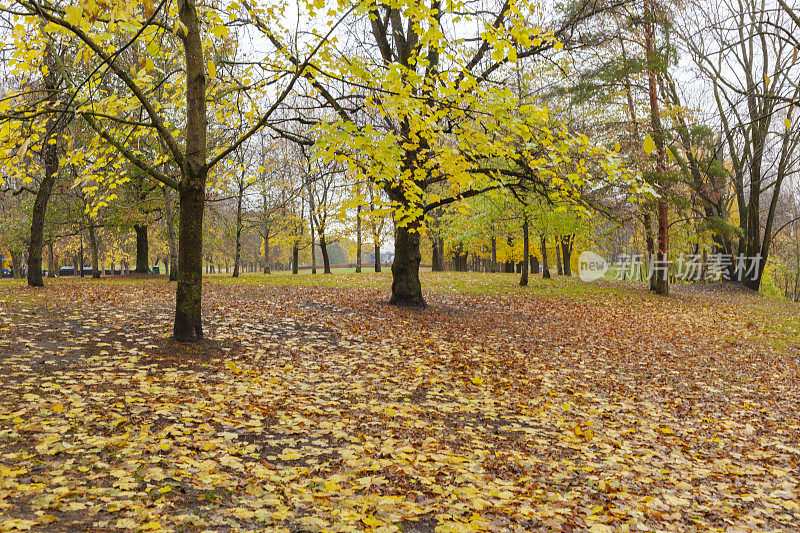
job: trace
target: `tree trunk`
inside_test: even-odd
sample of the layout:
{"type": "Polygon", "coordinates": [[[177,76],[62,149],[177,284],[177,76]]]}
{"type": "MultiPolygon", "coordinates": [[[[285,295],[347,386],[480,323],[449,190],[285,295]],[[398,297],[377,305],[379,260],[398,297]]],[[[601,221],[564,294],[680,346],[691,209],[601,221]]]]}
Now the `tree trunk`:
{"type": "Polygon", "coordinates": [[[318,227],[319,237],[319,245],[321,250],[323,262],[324,274],[331,274],[330,263],[326,240],[324,230],[321,226],[319,229],[318,227]]]}
{"type": "Polygon", "coordinates": [[[546,238],[545,236],[541,236],[541,244],[542,266],[542,275],[543,279],[550,279],[551,277],[548,264],[548,258],[546,238]]]}
{"type": "MultiPolygon", "coordinates": [[[[299,258],[299,249],[298,244],[296,241],[293,246],[292,255],[292,274],[298,274],[299,270],[298,264],[299,258]]],[[[312,258],[313,256],[313,247],[312,249],[312,258]]]]}
{"type": "Polygon", "coordinates": [[[174,327],[174,337],[180,341],[194,341],[202,337],[202,266],[203,238],[202,225],[204,210],[207,170],[206,165],[207,147],[206,82],[205,67],[199,17],[193,0],[179,0],[179,18],[186,28],[183,43],[186,61],[186,100],[187,104],[185,149],[186,157],[181,184],[180,197],[178,260],[178,279],[176,293],[176,307],[174,327]]]}
{"type": "MultiPolygon", "coordinates": [[[[58,113],[48,121],[47,130],[40,153],[44,164],[44,176],[35,197],[31,220],[31,230],[28,248],[27,269],[27,276],[28,286],[37,287],[43,286],[42,269],[42,253],[44,224],[48,203],[57,177],[59,164],[57,148],[61,131],[67,126],[67,113],[58,113]]],[[[56,76],[55,59],[52,55],[53,51],[48,51],[48,62],[49,73],[45,75],[45,92],[50,94],[49,101],[50,105],[55,109],[58,98],[58,81],[56,76]]]]}
{"type": "Polygon", "coordinates": [[[264,239],[264,265],[263,274],[271,274],[270,263],[270,259],[269,236],[269,231],[268,227],[265,233],[266,237],[264,239]]]}
{"type": "Polygon", "coordinates": [[[148,230],[147,225],[134,225],[134,229],[136,234],[136,266],[135,273],[145,274],[150,273],[149,262],[149,253],[148,230]]]}
{"type": "MultiPolygon", "coordinates": [[[[656,149],[658,179],[663,181],[666,171],[664,148],[664,137],[660,120],[656,82],[656,75],[654,43],[654,12],[652,6],[652,0],[645,0],[645,46],[648,64],[648,88],[652,131],[656,149]]],[[[658,225],[658,253],[655,264],[655,293],[667,295],[669,290],[668,265],[668,230],[667,209],[662,189],[661,195],[657,201],[658,225]]]]}
{"type": "Polygon", "coordinates": [[[521,273],[520,286],[527,286],[529,281],[529,273],[528,258],[530,253],[529,246],[529,224],[527,219],[525,216],[523,223],[523,258],[521,265],[522,272],[521,273]]]}
{"type": "Polygon", "coordinates": [[[496,236],[492,234],[491,241],[491,272],[493,273],[497,272],[497,245],[496,236]]]}
{"type": "Polygon", "coordinates": [[[243,175],[241,183],[240,181],[237,201],[236,224],[235,249],[234,267],[232,277],[239,277],[239,273],[241,252],[242,213],[242,209],[244,189],[244,177],[243,175]]]}
{"type": "Polygon", "coordinates": [[[390,303],[398,306],[423,308],[427,306],[423,298],[419,276],[419,268],[421,260],[419,222],[396,227],[395,255],[392,267],[393,281],[390,303]]]}
{"type": "Polygon", "coordinates": [[[357,214],[356,227],[357,231],[356,248],[356,273],[362,273],[362,242],[361,219],[361,203],[357,207],[357,214]]]}
{"type": "Polygon", "coordinates": [[[441,254],[438,248],[438,240],[435,235],[431,234],[431,243],[432,247],[431,262],[431,269],[434,273],[442,270],[441,258],[441,254]]]}
{"type": "Polygon", "coordinates": [[[565,276],[572,276],[571,267],[571,261],[574,239],[574,234],[570,234],[561,237],[561,245],[563,264],[563,271],[565,276]]]}
{"type": "Polygon", "coordinates": [[[560,244],[560,236],[556,236],[555,239],[556,264],[557,275],[563,275],[563,270],[561,252],[559,242],[560,244]]]}
{"type": "Polygon", "coordinates": [[[381,252],[380,245],[376,244],[374,247],[375,260],[374,261],[374,271],[378,273],[382,271],[381,267],[381,263],[380,256],[381,252]]]}
{"type": "Polygon", "coordinates": [[[538,274],[539,272],[539,259],[535,256],[531,255],[530,258],[530,267],[531,269],[533,274],[538,274]]]}
{"type": "Polygon", "coordinates": [[[89,242],[91,255],[92,275],[92,279],[100,279],[100,270],[99,261],[98,246],[95,227],[93,221],[89,219],[88,233],[89,231],[89,242]]]}
{"type": "Polygon", "coordinates": [[[22,278],[22,252],[12,252],[10,253],[12,264],[13,278],[18,279],[22,278]]]}
{"type": "Polygon", "coordinates": [[[181,191],[180,200],[178,259],[178,266],[174,336],[177,340],[187,342],[195,341],[203,336],[201,311],[202,293],[202,224],[205,196],[205,175],[200,182],[199,178],[192,181],[199,186],[181,191]]]}

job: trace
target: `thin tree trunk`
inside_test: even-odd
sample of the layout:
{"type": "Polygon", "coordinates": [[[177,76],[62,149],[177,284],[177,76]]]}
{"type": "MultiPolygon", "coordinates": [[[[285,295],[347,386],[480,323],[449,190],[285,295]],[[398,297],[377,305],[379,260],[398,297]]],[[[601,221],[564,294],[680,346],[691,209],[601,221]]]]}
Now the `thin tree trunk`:
{"type": "Polygon", "coordinates": [[[298,264],[299,258],[299,249],[298,244],[296,241],[293,246],[292,255],[292,274],[298,274],[299,270],[298,264]]]}
{"type": "Polygon", "coordinates": [[[88,226],[90,250],[91,254],[92,274],[92,279],[100,279],[100,274],[98,246],[95,227],[93,221],[89,219],[89,226],[88,226]]]}
{"type": "Polygon", "coordinates": [[[234,265],[232,277],[239,277],[239,273],[241,252],[242,213],[242,209],[244,189],[244,176],[242,176],[242,180],[239,184],[237,203],[236,222],[235,251],[234,265]]]}
{"type": "Polygon", "coordinates": [[[560,246],[559,247],[560,240],[560,236],[555,237],[556,265],[557,275],[561,276],[563,273],[562,260],[560,246]]]}
{"type": "Polygon", "coordinates": [[[329,255],[327,248],[326,238],[325,237],[324,230],[321,226],[319,229],[318,227],[319,237],[319,244],[321,251],[323,262],[323,269],[324,274],[331,274],[329,255]]]}
{"type": "Polygon", "coordinates": [[[431,269],[433,272],[442,271],[441,256],[438,246],[438,241],[437,237],[433,234],[431,234],[431,243],[432,247],[431,262],[431,269]]]}
{"type": "Polygon", "coordinates": [[[381,268],[381,263],[380,256],[381,252],[380,245],[376,244],[374,247],[375,260],[374,263],[374,271],[379,273],[382,269],[381,268]]]}
{"type": "Polygon", "coordinates": [[[264,265],[263,274],[271,274],[270,261],[269,234],[269,228],[267,228],[265,232],[264,245],[264,265]]]}
{"type": "Polygon", "coordinates": [[[526,216],[524,217],[523,226],[523,259],[521,263],[521,269],[522,269],[520,282],[520,286],[527,286],[529,281],[529,273],[528,258],[530,253],[529,246],[529,224],[526,216]]]}
{"type": "Polygon", "coordinates": [[[362,273],[362,236],[361,217],[361,213],[362,207],[360,203],[357,207],[357,214],[356,227],[357,231],[356,248],[356,273],[362,273]]]}
{"type": "Polygon", "coordinates": [[[496,236],[492,234],[491,241],[491,272],[493,273],[497,272],[497,245],[496,236]]]}
{"type": "Polygon", "coordinates": [[[541,243],[542,267],[542,275],[543,279],[550,279],[551,277],[548,264],[548,258],[546,238],[545,236],[541,236],[541,243]]]}

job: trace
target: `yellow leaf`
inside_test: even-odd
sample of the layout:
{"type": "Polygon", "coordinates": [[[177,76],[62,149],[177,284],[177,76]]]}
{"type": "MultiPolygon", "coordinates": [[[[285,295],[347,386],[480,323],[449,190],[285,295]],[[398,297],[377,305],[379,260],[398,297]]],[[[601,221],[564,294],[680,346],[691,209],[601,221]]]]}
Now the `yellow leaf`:
{"type": "Polygon", "coordinates": [[[647,135],[644,140],[643,144],[643,148],[646,154],[650,155],[655,149],[655,143],[653,139],[650,135],[647,135]]]}
{"type": "Polygon", "coordinates": [[[135,520],[128,518],[121,518],[116,521],[115,527],[119,529],[134,529],[138,526],[135,520]]]}
{"type": "Polygon", "coordinates": [[[59,413],[63,412],[65,408],[63,404],[59,403],[58,403],[51,406],[51,410],[57,413],[59,413]]]}
{"type": "Polygon", "coordinates": [[[369,517],[362,518],[361,520],[366,526],[374,528],[379,526],[383,523],[382,522],[375,518],[371,516],[367,516],[369,517]]]}
{"type": "Polygon", "coordinates": [[[216,68],[215,64],[212,60],[208,60],[207,63],[207,68],[209,79],[212,79],[216,77],[216,68]]]}
{"type": "Polygon", "coordinates": [[[484,381],[481,377],[477,376],[474,376],[471,381],[472,381],[472,383],[479,386],[483,384],[485,382],[484,381]]]}

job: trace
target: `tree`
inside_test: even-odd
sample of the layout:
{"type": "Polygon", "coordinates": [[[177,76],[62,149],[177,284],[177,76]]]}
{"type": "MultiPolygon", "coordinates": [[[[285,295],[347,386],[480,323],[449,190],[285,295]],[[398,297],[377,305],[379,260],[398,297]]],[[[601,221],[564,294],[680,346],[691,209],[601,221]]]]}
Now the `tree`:
{"type": "Polygon", "coordinates": [[[797,62],[797,43],[787,28],[793,20],[791,9],[775,10],[764,0],[745,0],[738,2],[723,0],[716,8],[699,3],[693,6],[687,19],[694,21],[681,31],[681,38],[699,73],[710,87],[720,131],[726,147],[725,159],[730,162],[732,182],[736,197],[740,234],[735,252],[730,258],[739,279],[749,288],[758,291],[775,234],[775,220],[780,196],[784,186],[800,169],[800,132],[795,119],[795,106],[787,103],[800,100],[800,66],[797,62]]]}
{"type": "MultiPolygon", "coordinates": [[[[25,23],[15,35],[17,47],[24,50],[23,39],[31,39],[33,28],[38,28],[37,42],[49,42],[53,31],[79,46],[78,52],[90,63],[91,73],[85,81],[73,80],[64,65],[49,65],[49,73],[69,82],[69,110],[87,122],[102,140],[94,148],[110,150],[122,156],[151,178],[176,190],[179,198],[178,276],[173,334],[179,341],[194,341],[203,335],[201,315],[203,222],[206,182],[211,169],[267,124],[305,69],[307,61],[295,67],[265,107],[237,81],[241,78],[257,75],[255,68],[234,72],[232,65],[224,83],[212,83],[223,71],[207,60],[206,50],[224,46],[229,30],[213,6],[205,6],[193,0],[179,0],[175,6],[164,1],[135,10],[126,4],[84,3],[80,7],[69,5],[64,7],[34,0],[15,0],[4,10],[25,17],[25,23]],[[154,62],[139,54],[143,36],[148,36],[149,55],[168,54],[177,46],[182,52],[183,103],[178,100],[179,86],[172,81],[172,72],[161,73],[155,69],[154,62]],[[231,121],[230,114],[241,109],[233,137],[220,139],[215,151],[209,156],[209,118],[231,121]],[[123,139],[132,137],[155,137],[157,141],[149,144],[163,148],[163,155],[154,160],[123,139]],[[124,95],[94,92],[95,81],[108,74],[113,75],[124,95]],[[156,90],[168,84],[174,91],[156,90]],[[209,102],[213,102],[211,118],[208,112],[209,102]],[[118,46],[109,45],[109,41],[122,43],[118,46]]],[[[55,147],[47,144],[45,176],[54,176],[57,162],[55,147]]],[[[222,15],[234,20],[238,15],[232,3],[222,15]]],[[[285,73],[288,69],[278,59],[269,66],[285,73]]],[[[34,255],[42,253],[34,249],[40,244],[35,237],[30,247],[34,255]]],[[[53,124],[60,124],[68,114],[58,113],[53,124]]],[[[264,88],[268,83],[263,79],[249,85],[264,88]]]]}
{"type": "MultiPolygon", "coordinates": [[[[322,154],[327,160],[344,161],[386,192],[392,203],[396,227],[391,304],[424,308],[425,304],[419,279],[420,241],[426,214],[442,206],[494,188],[503,177],[534,179],[548,159],[527,149],[518,154],[508,137],[519,137],[522,144],[535,143],[549,153],[549,147],[566,143],[568,138],[551,134],[546,111],[529,105],[519,110],[504,88],[495,84],[506,76],[506,66],[562,47],[557,36],[567,36],[576,22],[592,15],[594,2],[578,2],[568,12],[555,33],[528,24],[536,9],[527,3],[508,0],[493,11],[471,1],[457,8],[438,1],[429,6],[413,2],[389,4],[373,1],[360,4],[353,12],[352,27],[359,27],[367,38],[359,41],[352,50],[344,50],[332,70],[313,69],[306,77],[310,90],[320,97],[336,120],[320,123],[322,154]],[[454,19],[460,20],[459,28],[478,27],[474,40],[446,35],[454,19]],[[512,161],[523,168],[519,171],[497,168],[499,160],[512,161]],[[346,86],[338,98],[329,80],[342,80],[346,86]],[[444,197],[430,192],[435,184],[443,184],[444,197]],[[477,47],[465,45],[477,41],[477,47]]],[[[331,49],[325,54],[340,56],[339,50],[331,49]]]]}

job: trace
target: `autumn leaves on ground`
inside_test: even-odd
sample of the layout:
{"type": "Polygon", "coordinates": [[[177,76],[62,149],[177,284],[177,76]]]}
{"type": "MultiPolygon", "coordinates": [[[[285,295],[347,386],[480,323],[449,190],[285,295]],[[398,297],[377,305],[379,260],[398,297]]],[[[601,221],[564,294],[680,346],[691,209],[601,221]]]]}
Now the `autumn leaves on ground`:
{"type": "Polygon", "coordinates": [[[411,531],[544,530],[794,529],[800,524],[800,469],[797,306],[727,289],[678,289],[668,299],[650,295],[644,288],[614,284],[583,285],[575,280],[536,281],[527,289],[516,288],[512,275],[430,274],[423,278],[431,308],[419,312],[385,305],[389,275],[285,276],[207,279],[205,286],[207,340],[199,345],[179,345],[169,339],[173,288],[163,279],[59,280],[38,291],[7,280],[0,284],[0,530],[66,531],[155,530],[411,531]]]}

